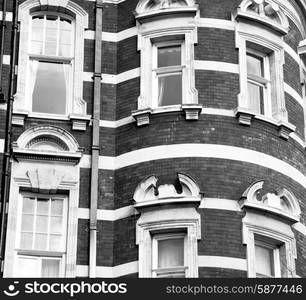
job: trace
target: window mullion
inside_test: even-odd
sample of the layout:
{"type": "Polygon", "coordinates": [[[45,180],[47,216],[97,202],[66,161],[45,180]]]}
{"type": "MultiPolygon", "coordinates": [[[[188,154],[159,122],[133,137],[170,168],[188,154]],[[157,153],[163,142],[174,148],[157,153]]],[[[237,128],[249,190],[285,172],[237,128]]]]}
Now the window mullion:
{"type": "Polygon", "coordinates": [[[56,23],[57,21],[57,30],[56,45],[56,54],[58,57],[59,53],[59,49],[60,33],[60,17],[58,17],[56,23]]]}
{"type": "Polygon", "coordinates": [[[49,201],[48,214],[48,222],[47,237],[47,250],[51,249],[50,248],[50,237],[51,221],[51,198],[49,198],[48,203],[49,201]]]}

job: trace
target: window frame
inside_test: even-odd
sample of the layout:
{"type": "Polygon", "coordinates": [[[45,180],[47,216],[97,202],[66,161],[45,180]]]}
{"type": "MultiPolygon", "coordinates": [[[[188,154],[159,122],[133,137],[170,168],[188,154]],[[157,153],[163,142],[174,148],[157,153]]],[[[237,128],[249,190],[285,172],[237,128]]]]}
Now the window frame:
{"type": "MultiPolygon", "coordinates": [[[[63,277],[65,273],[65,264],[67,252],[67,242],[68,220],[68,199],[67,195],[60,194],[48,195],[38,193],[22,192],[20,194],[18,206],[17,231],[17,235],[15,243],[15,248],[16,256],[14,270],[14,274],[18,273],[18,261],[19,257],[32,258],[38,259],[41,264],[41,259],[43,258],[60,260],[60,268],[59,277],[63,277]],[[59,198],[63,199],[63,223],[62,225],[65,230],[62,236],[62,249],[58,250],[48,250],[26,249],[20,248],[22,220],[22,215],[23,201],[25,197],[30,197],[34,198],[37,204],[37,198],[45,198],[50,200],[53,198],[59,198]]],[[[34,221],[35,223],[36,215],[36,211],[35,209],[34,221]]],[[[48,220],[50,216],[48,212],[48,220]]],[[[35,231],[32,232],[35,234],[35,231]]]]}
{"type": "Polygon", "coordinates": [[[187,245],[187,234],[182,232],[180,233],[162,233],[154,234],[152,237],[152,277],[162,278],[167,277],[167,274],[171,274],[184,273],[184,276],[180,278],[185,278],[186,276],[186,271],[188,270],[188,266],[186,264],[187,258],[186,260],[187,250],[188,252],[187,245]],[[176,239],[178,238],[182,238],[183,240],[184,262],[184,266],[180,266],[165,268],[158,268],[158,260],[159,256],[158,247],[158,242],[161,240],[167,240],[176,239]]]}
{"type": "Polygon", "coordinates": [[[164,108],[176,106],[180,106],[186,102],[185,95],[184,91],[185,91],[184,85],[185,79],[186,60],[185,55],[186,57],[185,43],[184,39],[179,38],[167,41],[159,42],[152,42],[152,102],[152,108],[164,108]],[[182,84],[181,86],[182,90],[182,96],[181,103],[176,104],[172,105],[159,105],[159,100],[160,102],[159,96],[160,88],[158,83],[159,77],[166,76],[176,75],[181,74],[182,84]],[[158,48],[165,48],[173,46],[180,46],[181,50],[181,64],[179,65],[163,67],[158,67],[158,48]]]}
{"type": "Polygon", "coordinates": [[[273,241],[259,239],[261,238],[259,237],[255,237],[255,245],[254,243],[255,251],[255,259],[257,262],[256,250],[256,246],[257,246],[268,249],[268,250],[272,251],[272,256],[271,260],[273,273],[274,274],[273,276],[269,276],[264,274],[258,274],[256,269],[256,278],[277,278],[281,277],[281,272],[280,255],[280,251],[279,246],[272,242],[273,241]]]}
{"type": "MultiPolygon", "coordinates": [[[[30,14],[29,30],[28,39],[28,59],[27,74],[30,74],[27,78],[26,85],[26,102],[29,109],[31,113],[37,116],[43,115],[46,116],[57,116],[55,115],[63,116],[68,115],[72,108],[71,108],[73,101],[74,73],[75,51],[75,42],[76,38],[75,21],[72,17],[66,14],[56,12],[48,11],[41,11],[30,14]],[[67,89],[65,103],[66,101],[65,110],[63,113],[49,113],[45,112],[33,111],[33,96],[34,86],[32,91],[30,91],[30,80],[31,71],[30,71],[33,61],[48,63],[68,65],[69,67],[69,82],[65,89],[67,89]],[[43,29],[44,31],[43,44],[45,45],[46,39],[45,41],[46,19],[49,16],[56,16],[58,20],[61,18],[66,19],[71,21],[71,35],[72,39],[71,50],[71,56],[50,55],[40,54],[36,54],[31,51],[32,41],[33,17],[37,16],[43,16],[44,20],[44,25],[43,29]]],[[[59,44],[58,36],[59,38],[59,31],[57,34],[57,48],[59,44]]]]}
{"type": "Polygon", "coordinates": [[[50,119],[71,120],[73,124],[79,120],[86,123],[89,117],[87,114],[87,105],[83,98],[83,88],[84,56],[85,29],[88,28],[88,13],[78,5],[71,1],[59,1],[56,9],[52,6],[40,11],[40,4],[39,0],[27,0],[19,5],[18,18],[20,25],[20,30],[19,51],[18,55],[19,59],[17,85],[17,90],[14,103],[13,120],[13,124],[23,126],[25,117],[44,118],[50,119]],[[72,87],[70,100],[67,111],[63,114],[49,114],[32,112],[32,105],[29,101],[27,84],[29,63],[29,53],[31,24],[32,14],[54,13],[60,15],[61,11],[68,13],[62,13],[66,19],[72,18],[74,22],[74,26],[75,38],[73,47],[74,49],[74,56],[71,80],[72,87]]]}
{"type": "MultiPolygon", "coordinates": [[[[271,60],[273,59],[269,54],[265,54],[259,51],[249,48],[247,48],[246,53],[246,57],[251,56],[262,59],[263,77],[250,74],[247,69],[247,82],[263,88],[262,102],[261,104],[261,99],[259,104],[260,108],[260,112],[256,112],[256,114],[261,115],[272,118],[271,98],[272,88],[271,89],[272,81],[270,71],[271,66],[272,62],[271,60]],[[263,105],[263,107],[260,106],[263,105]]],[[[249,93],[249,88],[248,91],[248,101],[250,100],[249,93]]],[[[251,109],[250,106],[250,102],[249,101],[249,109],[251,109]]]]}

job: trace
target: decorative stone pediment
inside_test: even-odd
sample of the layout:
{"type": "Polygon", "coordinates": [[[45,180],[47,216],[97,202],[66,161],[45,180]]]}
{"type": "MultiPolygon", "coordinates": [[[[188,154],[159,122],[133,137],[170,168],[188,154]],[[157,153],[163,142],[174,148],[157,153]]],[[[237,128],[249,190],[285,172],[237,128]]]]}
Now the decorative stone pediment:
{"type": "Polygon", "coordinates": [[[289,30],[289,25],[288,18],[282,10],[278,3],[272,0],[244,0],[233,13],[233,17],[236,19],[244,19],[254,21],[262,24],[269,27],[274,30],[283,35],[287,34],[289,30]]]}
{"type": "Polygon", "coordinates": [[[135,208],[140,207],[157,205],[175,203],[196,203],[200,204],[201,198],[201,193],[199,188],[195,181],[190,177],[186,175],[178,173],[177,175],[177,179],[175,184],[168,184],[158,185],[158,178],[154,176],[151,176],[143,180],[137,187],[134,194],[133,198],[135,202],[135,208]]]}
{"type": "Polygon", "coordinates": [[[298,201],[294,195],[290,191],[285,188],[280,188],[273,192],[267,193],[262,196],[262,192],[264,181],[259,181],[252,184],[243,194],[241,198],[240,203],[241,208],[249,209],[262,210],[277,215],[290,221],[294,223],[299,221],[300,216],[301,212],[298,201]]]}
{"type": "Polygon", "coordinates": [[[15,143],[13,143],[13,152],[16,158],[30,159],[49,160],[74,161],[78,161],[81,157],[80,149],[77,142],[71,134],[64,130],[60,128],[52,126],[42,126],[38,127],[33,127],[27,130],[23,133],[21,135],[15,143]]]}
{"type": "Polygon", "coordinates": [[[197,7],[194,0],[140,0],[136,8],[136,12],[135,12],[137,20],[138,19],[144,17],[152,16],[156,15],[172,13],[187,12],[192,12],[196,13],[197,7]]]}

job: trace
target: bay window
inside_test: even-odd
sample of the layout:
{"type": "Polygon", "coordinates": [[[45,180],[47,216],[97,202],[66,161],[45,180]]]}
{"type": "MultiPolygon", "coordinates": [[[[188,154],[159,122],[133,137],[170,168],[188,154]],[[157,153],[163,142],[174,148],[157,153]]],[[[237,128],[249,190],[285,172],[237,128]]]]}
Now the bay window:
{"type": "Polygon", "coordinates": [[[73,44],[74,40],[73,21],[64,16],[49,14],[39,15],[32,15],[31,30],[31,37],[29,57],[28,97],[30,98],[32,105],[32,111],[37,113],[60,114],[66,114],[68,109],[67,105],[72,94],[72,83],[73,60],[74,53],[73,44]]]}

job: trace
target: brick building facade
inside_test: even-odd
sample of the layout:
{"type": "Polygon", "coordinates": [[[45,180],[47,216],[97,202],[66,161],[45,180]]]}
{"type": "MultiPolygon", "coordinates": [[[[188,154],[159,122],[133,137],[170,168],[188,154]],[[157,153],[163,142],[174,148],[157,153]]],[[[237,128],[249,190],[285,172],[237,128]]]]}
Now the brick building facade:
{"type": "MultiPolygon", "coordinates": [[[[306,157],[305,153],[306,79],[306,2],[302,0],[102,0],[2,0],[0,18],[4,24],[1,69],[1,92],[5,101],[13,94],[12,131],[10,150],[9,180],[1,182],[8,185],[9,194],[2,193],[3,230],[1,255],[3,277],[299,277],[306,277],[306,157]],[[14,62],[12,37],[13,23],[18,19],[16,58],[14,62]],[[12,70],[15,70],[16,81],[12,83],[12,70]]],[[[0,103],[0,162],[2,166],[6,136],[7,104],[0,103]]]]}

